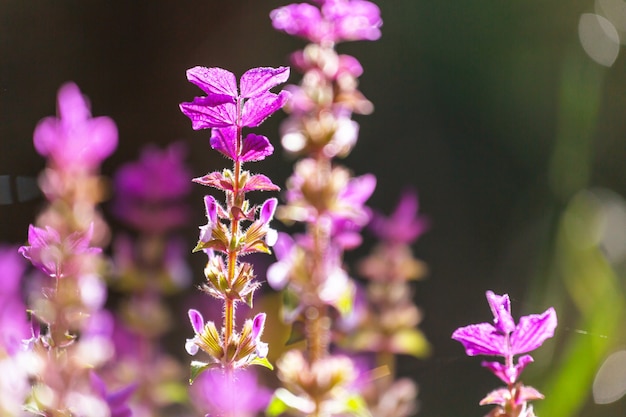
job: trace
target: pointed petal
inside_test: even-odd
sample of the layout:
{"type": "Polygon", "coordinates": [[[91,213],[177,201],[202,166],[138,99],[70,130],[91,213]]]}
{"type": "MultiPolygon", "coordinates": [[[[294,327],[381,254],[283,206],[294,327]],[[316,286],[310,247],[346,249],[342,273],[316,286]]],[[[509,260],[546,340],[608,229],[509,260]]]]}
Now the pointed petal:
{"type": "Polygon", "coordinates": [[[91,371],[89,374],[91,386],[97,394],[103,398],[106,396],[106,386],[104,382],[100,376],[95,373],[96,372],[91,371]]]}
{"type": "Polygon", "coordinates": [[[241,191],[245,192],[254,191],[277,191],[281,189],[272,182],[267,176],[260,174],[255,174],[250,177],[241,191]]]}
{"type": "Polygon", "coordinates": [[[209,224],[214,228],[217,224],[217,213],[218,209],[217,204],[218,204],[213,196],[208,195],[204,197],[204,201],[206,213],[206,215],[209,221],[209,224]]]}
{"type": "Polygon", "coordinates": [[[189,309],[188,314],[191,323],[195,333],[197,334],[201,334],[203,330],[204,326],[204,320],[200,312],[194,309],[189,309]]]}
{"type": "Polygon", "coordinates": [[[511,333],[515,328],[515,324],[511,315],[510,302],[509,298],[507,294],[500,296],[491,291],[487,291],[486,296],[490,307],[494,317],[494,322],[495,326],[501,333],[506,334],[511,333]]]}
{"type": "Polygon", "coordinates": [[[487,396],[480,401],[479,405],[491,405],[491,404],[504,406],[508,402],[510,398],[510,393],[508,389],[504,388],[500,388],[490,392],[487,396]]]}
{"type": "Polygon", "coordinates": [[[76,84],[70,82],[63,85],[59,90],[57,103],[58,111],[60,118],[67,121],[72,124],[80,123],[91,117],[91,114],[89,106],[79,88],[76,84]]]}
{"type": "Polygon", "coordinates": [[[137,388],[137,384],[131,384],[114,392],[109,394],[107,397],[107,401],[111,406],[118,407],[122,406],[129,401],[130,398],[137,388]]]}
{"type": "Polygon", "coordinates": [[[270,198],[264,202],[261,208],[259,219],[263,224],[269,223],[272,219],[274,215],[278,202],[276,198],[270,198]]]}
{"type": "Polygon", "coordinates": [[[220,172],[213,172],[201,177],[195,178],[191,181],[207,186],[214,187],[221,190],[228,191],[233,191],[233,186],[231,180],[226,177],[220,172]]]}
{"type": "Polygon", "coordinates": [[[221,153],[232,160],[237,160],[237,129],[233,126],[224,128],[216,128],[212,130],[212,135],[210,139],[210,144],[213,149],[221,153]]]}
{"type": "Polygon", "coordinates": [[[198,66],[187,70],[187,79],[207,93],[226,95],[232,97],[236,97],[237,95],[236,77],[231,72],[221,68],[209,68],[198,66]]]}
{"type": "Polygon", "coordinates": [[[466,350],[467,355],[471,356],[482,355],[492,355],[501,356],[505,354],[507,350],[505,344],[504,336],[498,333],[496,329],[489,323],[482,323],[459,328],[453,333],[452,338],[462,343],[466,350]]]}
{"type": "Polygon", "coordinates": [[[258,68],[254,68],[249,70],[242,75],[240,82],[241,96],[245,98],[255,97],[267,92],[276,85],[286,82],[289,76],[290,69],[287,67],[272,68],[268,67],[262,67],[258,68]]]}
{"type": "Polygon", "coordinates": [[[520,404],[525,402],[543,399],[544,395],[534,388],[530,386],[524,386],[522,385],[519,389],[519,395],[517,399],[517,403],[520,404]]]}
{"type": "Polygon", "coordinates": [[[351,179],[344,191],[341,192],[340,197],[342,200],[360,206],[371,196],[376,186],[376,177],[372,174],[366,174],[361,176],[351,179]]]}
{"type": "Polygon", "coordinates": [[[554,331],[557,325],[557,318],[555,310],[551,307],[543,313],[539,315],[531,315],[521,317],[518,325],[511,335],[511,354],[515,355],[532,351],[542,345],[544,341],[554,335],[554,331]]]}
{"type": "Polygon", "coordinates": [[[261,336],[264,329],[264,326],[266,318],[266,314],[264,313],[260,313],[255,316],[253,320],[252,327],[251,336],[253,340],[256,340],[261,336]]]}
{"type": "Polygon", "coordinates": [[[61,240],[59,233],[54,229],[48,226],[47,225],[45,229],[34,226],[29,224],[28,241],[30,246],[38,248],[45,247],[51,244],[60,244],[61,240]]]}
{"type": "Polygon", "coordinates": [[[274,152],[274,148],[269,141],[267,137],[261,135],[249,134],[243,139],[243,141],[240,159],[242,162],[255,161],[259,161],[270,155],[274,152]]]}
{"type": "Polygon", "coordinates": [[[257,127],[268,117],[281,108],[287,101],[290,96],[290,93],[286,91],[281,91],[279,94],[267,93],[261,95],[247,100],[243,107],[242,114],[242,122],[243,126],[252,127],[257,127]]]}

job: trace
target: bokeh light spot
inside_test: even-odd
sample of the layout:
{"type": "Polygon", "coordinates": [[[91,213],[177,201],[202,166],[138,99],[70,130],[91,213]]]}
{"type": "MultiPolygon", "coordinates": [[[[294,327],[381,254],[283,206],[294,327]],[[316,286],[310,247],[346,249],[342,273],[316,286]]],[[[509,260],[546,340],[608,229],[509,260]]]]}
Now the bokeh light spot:
{"type": "Polygon", "coordinates": [[[578,29],[580,41],[583,48],[590,58],[599,64],[608,67],[612,66],[616,59],[619,53],[620,44],[619,35],[614,25],[606,18],[596,14],[586,13],[581,15],[579,22],[578,29]]]}

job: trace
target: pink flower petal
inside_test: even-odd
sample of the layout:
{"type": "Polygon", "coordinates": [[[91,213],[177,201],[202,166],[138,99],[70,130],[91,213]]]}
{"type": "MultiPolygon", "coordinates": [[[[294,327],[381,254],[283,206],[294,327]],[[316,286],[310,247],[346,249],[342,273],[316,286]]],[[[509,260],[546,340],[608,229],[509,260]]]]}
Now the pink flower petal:
{"type": "Polygon", "coordinates": [[[486,296],[494,318],[494,322],[495,326],[501,333],[506,334],[511,333],[516,327],[513,319],[511,315],[510,301],[507,294],[500,296],[495,294],[491,291],[487,291],[486,296]]]}
{"type": "Polygon", "coordinates": [[[289,92],[283,90],[278,94],[266,93],[247,100],[243,107],[242,116],[242,125],[249,127],[257,127],[268,117],[279,109],[282,108],[290,96],[289,92]]]}
{"type": "Polygon", "coordinates": [[[200,312],[194,309],[189,309],[188,314],[191,323],[195,333],[200,335],[203,331],[204,327],[204,320],[200,312]]]}
{"type": "Polygon", "coordinates": [[[480,323],[459,328],[453,333],[452,338],[462,343],[466,350],[467,355],[471,356],[482,355],[502,355],[506,350],[504,336],[498,333],[496,329],[489,323],[480,323]]]}
{"type": "Polygon", "coordinates": [[[265,159],[265,157],[270,155],[274,152],[274,148],[269,141],[267,137],[261,135],[249,134],[243,139],[243,142],[240,159],[242,162],[255,161],[259,161],[265,159]]]}
{"type": "Polygon", "coordinates": [[[210,144],[213,149],[233,160],[237,160],[237,149],[236,151],[237,143],[237,129],[233,126],[222,128],[213,128],[210,140],[210,144]]]}
{"type": "Polygon", "coordinates": [[[554,331],[557,325],[557,319],[555,310],[551,307],[543,313],[539,315],[522,316],[515,330],[511,335],[511,353],[515,355],[532,351],[542,345],[544,341],[554,335],[554,331]]]}
{"type": "Polygon", "coordinates": [[[281,189],[272,182],[267,176],[260,174],[255,174],[250,177],[241,191],[245,192],[254,191],[277,191],[281,189]]]}
{"type": "Polygon", "coordinates": [[[268,67],[261,67],[248,70],[242,76],[240,80],[241,97],[248,98],[256,97],[265,93],[279,84],[286,82],[289,77],[290,69],[287,67],[272,68],[268,67]]]}
{"type": "Polygon", "coordinates": [[[215,67],[211,68],[197,66],[188,70],[187,71],[187,77],[189,81],[196,85],[208,94],[219,94],[234,97],[238,95],[237,91],[236,78],[232,72],[224,69],[215,67]]]}

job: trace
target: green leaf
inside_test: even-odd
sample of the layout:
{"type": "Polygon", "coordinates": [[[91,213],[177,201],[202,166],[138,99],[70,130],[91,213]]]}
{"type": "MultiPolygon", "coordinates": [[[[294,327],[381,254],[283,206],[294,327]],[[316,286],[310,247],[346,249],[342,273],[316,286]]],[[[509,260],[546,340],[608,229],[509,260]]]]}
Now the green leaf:
{"type": "Polygon", "coordinates": [[[256,365],[263,366],[271,370],[274,370],[274,368],[267,358],[261,358],[257,357],[251,361],[250,364],[251,365],[256,365]]]}
{"type": "Polygon", "coordinates": [[[274,394],[271,399],[267,407],[265,412],[268,417],[274,417],[279,415],[289,410],[289,406],[280,398],[275,394],[274,394]]]}
{"type": "Polygon", "coordinates": [[[297,317],[294,317],[294,312],[300,304],[300,300],[297,294],[292,290],[287,287],[282,292],[282,309],[281,313],[283,321],[288,323],[294,320],[297,317]]]}
{"type": "Polygon", "coordinates": [[[288,339],[285,344],[287,346],[305,340],[306,335],[305,332],[305,325],[303,321],[298,320],[292,323],[290,334],[288,339]]]}
{"type": "Polygon", "coordinates": [[[217,363],[208,363],[197,361],[192,361],[190,365],[190,375],[189,384],[191,385],[199,375],[208,369],[216,368],[220,365],[217,363]]]}
{"type": "Polygon", "coordinates": [[[177,381],[176,382],[170,381],[157,386],[156,388],[156,392],[159,398],[162,398],[169,402],[184,403],[188,400],[188,388],[182,384],[177,381]]]}

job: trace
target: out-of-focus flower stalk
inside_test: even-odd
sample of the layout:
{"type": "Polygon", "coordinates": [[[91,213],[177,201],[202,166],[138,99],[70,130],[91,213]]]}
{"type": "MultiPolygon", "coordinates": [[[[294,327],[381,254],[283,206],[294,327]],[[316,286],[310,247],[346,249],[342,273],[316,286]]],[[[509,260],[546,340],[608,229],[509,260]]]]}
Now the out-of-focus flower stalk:
{"type": "Polygon", "coordinates": [[[189,208],[185,200],[191,190],[190,173],[184,164],[185,150],[181,143],[175,143],[162,150],[150,145],[144,149],[138,161],[123,165],[118,171],[114,179],[114,196],[112,210],[116,217],[137,233],[135,237],[119,233],[114,242],[114,269],[111,286],[124,296],[118,307],[114,337],[117,359],[107,367],[105,380],[120,383],[134,382],[138,386],[131,405],[135,417],[161,416],[160,410],[171,404],[185,402],[184,371],[179,361],[163,350],[163,338],[174,322],[171,311],[166,304],[168,297],[187,287],[190,282],[190,272],[186,264],[185,248],[177,234],[189,216],[189,208]]]}
{"type": "Polygon", "coordinates": [[[292,4],[273,10],[270,15],[274,28],[311,41],[306,47],[292,55],[292,65],[304,74],[300,85],[287,86],[293,95],[285,108],[289,116],[281,126],[283,148],[289,153],[301,157],[287,183],[286,204],[278,209],[278,217],[286,223],[303,222],[306,227],[305,233],[292,239],[285,235],[280,235],[276,251],[278,262],[268,270],[268,282],[276,289],[284,289],[289,305],[284,305],[284,319],[293,325],[293,333],[302,328],[306,346],[306,356],[294,351],[288,352],[279,363],[279,375],[285,387],[276,391],[270,410],[271,415],[286,410],[302,415],[323,416],[347,413],[367,413],[362,408],[362,402],[351,387],[357,377],[354,365],[347,357],[329,354],[334,317],[347,315],[352,309],[355,286],[342,266],[343,252],[361,244],[360,229],[369,221],[369,210],[363,205],[374,190],[375,178],[371,175],[355,177],[345,168],[335,164],[335,160],[349,155],[358,138],[358,124],[351,119],[353,113],[368,114],[374,107],[359,91],[357,78],[362,74],[362,67],[354,57],[338,54],[334,48],[337,43],[349,40],[375,40],[379,38],[382,22],[378,7],[369,1],[355,0],[319,0],[316,5],[306,3],[292,4]],[[325,383],[329,377],[334,382],[325,383]]]}
{"type": "Polygon", "coordinates": [[[49,204],[28,231],[28,245],[19,248],[20,253],[42,272],[41,289],[30,294],[29,308],[32,316],[32,337],[25,341],[25,348],[38,358],[32,362],[39,365],[29,370],[33,375],[34,383],[25,407],[31,412],[52,417],[75,415],[108,416],[123,416],[129,411],[125,404],[132,391],[131,387],[116,397],[107,394],[105,387],[91,371],[101,366],[112,356],[111,331],[111,318],[102,308],[106,299],[106,288],[101,276],[104,263],[100,247],[108,241],[108,229],[96,207],[106,193],[99,172],[100,163],[113,152],[117,144],[117,130],[112,120],[107,117],[92,118],[87,101],[76,85],[70,83],[61,87],[58,96],[58,118],[50,117],[42,120],[34,130],[35,149],[48,160],[47,166],[40,178],[40,184],[49,204]]]}
{"type": "Polygon", "coordinates": [[[424,336],[416,327],[421,320],[421,313],[413,301],[413,292],[410,286],[411,281],[423,278],[426,272],[424,263],[414,258],[410,245],[427,229],[428,223],[424,217],[418,215],[418,203],[417,196],[413,191],[407,190],[403,194],[394,212],[388,218],[375,212],[369,228],[380,241],[369,256],[362,260],[358,266],[360,274],[368,280],[362,306],[355,313],[355,320],[347,328],[342,342],[345,347],[351,350],[375,353],[379,368],[388,370],[388,375],[371,382],[366,397],[375,416],[403,417],[412,414],[417,408],[416,398],[418,388],[413,381],[407,378],[396,381],[396,354],[407,354],[420,358],[429,354],[429,345],[424,336]]]}

